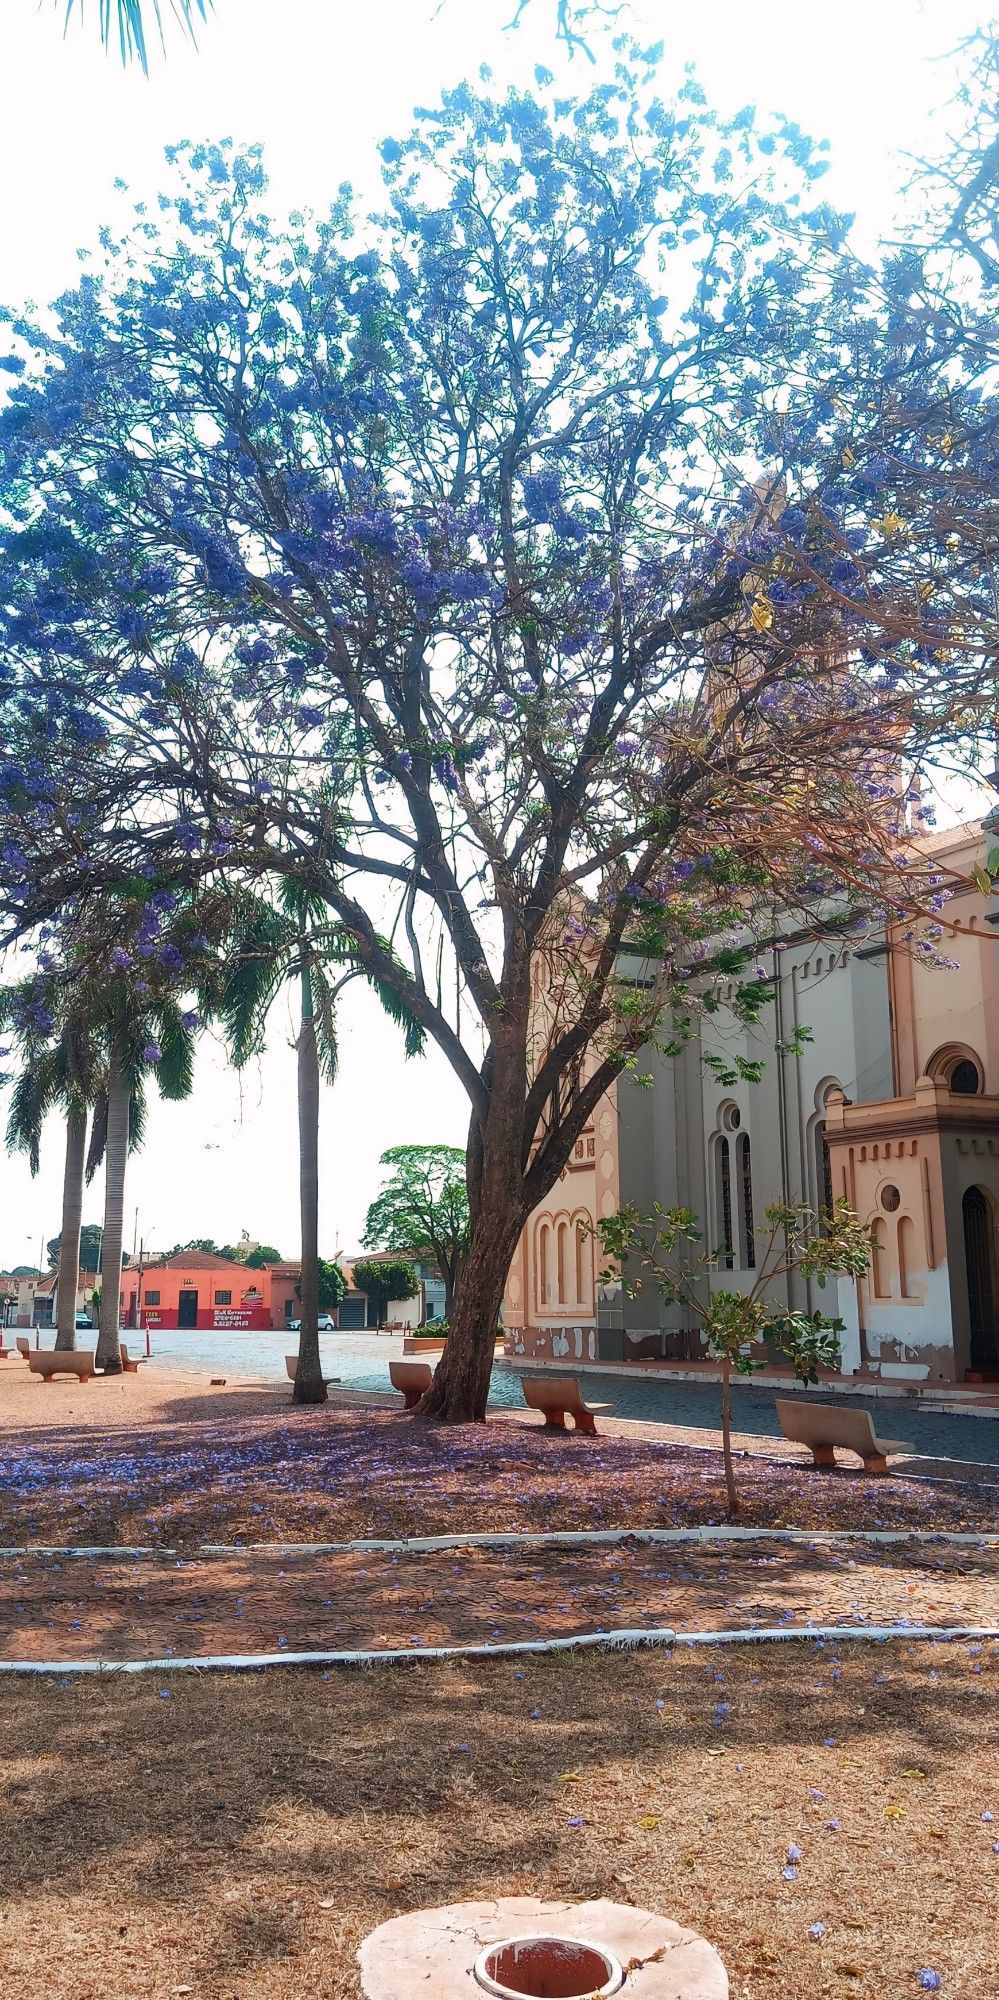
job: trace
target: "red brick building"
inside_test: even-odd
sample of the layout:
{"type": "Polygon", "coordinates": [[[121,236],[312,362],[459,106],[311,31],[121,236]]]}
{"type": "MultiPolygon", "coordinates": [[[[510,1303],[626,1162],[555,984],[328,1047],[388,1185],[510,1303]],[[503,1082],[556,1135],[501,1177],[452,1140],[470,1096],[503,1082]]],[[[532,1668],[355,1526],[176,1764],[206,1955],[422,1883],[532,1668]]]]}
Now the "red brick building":
{"type": "Polygon", "coordinates": [[[151,1261],[141,1268],[128,1266],[122,1272],[122,1323],[143,1328],[170,1327],[216,1330],[244,1330],[281,1329],[300,1313],[298,1290],[300,1264],[282,1263],[256,1269],[200,1251],[187,1251],[151,1261]]]}

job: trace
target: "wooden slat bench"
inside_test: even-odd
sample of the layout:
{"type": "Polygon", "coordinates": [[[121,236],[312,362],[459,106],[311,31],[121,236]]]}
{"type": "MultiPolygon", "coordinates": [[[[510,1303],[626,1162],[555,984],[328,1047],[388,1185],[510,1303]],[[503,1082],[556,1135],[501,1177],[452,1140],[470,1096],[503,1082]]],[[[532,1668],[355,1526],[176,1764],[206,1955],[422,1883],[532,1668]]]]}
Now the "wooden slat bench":
{"type": "Polygon", "coordinates": [[[811,1450],[815,1467],[835,1467],[835,1448],[852,1450],[862,1458],[866,1473],[881,1475],[889,1473],[888,1454],[910,1452],[915,1448],[911,1443],[877,1437],[870,1413],[831,1405],[777,1398],[775,1404],[783,1435],[789,1440],[805,1445],[811,1450]]]}
{"type": "Polygon", "coordinates": [[[89,1382],[94,1372],[94,1352],[74,1350],[68,1351],[53,1350],[30,1350],[27,1357],[30,1371],[39,1375],[45,1383],[50,1383],[56,1374],[75,1375],[81,1383],[89,1382]]]}
{"type": "Polygon", "coordinates": [[[521,1385],[527,1406],[543,1413],[545,1417],[545,1428],[566,1431],[565,1415],[573,1416],[575,1431],[591,1435],[597,1435],[594,1418],[598,1414],[610,1414],[617,1407],[611,1403],[584,1403],[577,1378],[570,1375],[522,1378],[521,1385]]]}
{"type": "Polygon", "coordinates": [[[394,1388],[404,1395],[406,1410],[415,1408],[431,1385],[433,1377],[433,1370],[427,1361],[390,1361],[389,1368],[390,1379],[394,1388]]]}
{"type": "MultiPolygon", "coordinates": [[[[299,1358],[297,1354],[286,1354],[286,1368],[289,1379],[295,1381],[297,1374],[299,1358]]],[[[324,1377],[324,1382],[326,1386],[337,1384],[342,1380],[337,1377],[324,1377]]]]}

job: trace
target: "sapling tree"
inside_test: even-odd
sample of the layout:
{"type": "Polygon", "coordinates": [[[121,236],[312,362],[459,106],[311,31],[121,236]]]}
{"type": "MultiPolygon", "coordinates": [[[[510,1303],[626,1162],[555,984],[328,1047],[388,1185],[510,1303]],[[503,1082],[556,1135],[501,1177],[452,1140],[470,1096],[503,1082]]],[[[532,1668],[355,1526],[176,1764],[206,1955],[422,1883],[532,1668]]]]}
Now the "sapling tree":
{"type": "Polygon", "coordinates": [[[707,1357],[721,1365],[723,1454],[729,1515],[734,1518],[739,1509],[731,1439],[731,1375],[750,1376],[764,1365],[760,1344],[774,1345],[792,1362],[796,1377],[807,1385],[818,1381],[818,1368],[838,1365],[844,1320],[836,1313],[794,1311],[773,1302],[773,1283],[793,1271],[815,1279],[822,1288],[833,1275],[864,1276],[870,1262],[870,1231],[841,1200],[819,1217],[804,1204],[771,1203],[763,1212],[767,1231],[751,1287],[744,1291],[712,1288],[710,1275],[725,1264],[725,1250],[697,1250],[703,1238],[691,1210],[681,1207],[665,1210],[658,1205],[645,1217],[632,1205],[599,1223],[597,1232],[608,1264],[601,1274],[601,1284],[621,1283],[628,1296],[636,1296],[650,1283],[667,1303],[680,1303],[702,1329],[707,1357]]]}
{"type": "Polygon", "coordinates": [[[9,330],[13,387],[0,422],[2,703],[17,727],[0,780],[0,909],[13,936],[102,883],[150,864],[283,880],[322,900],[363,970],[386,986],[440,1048],[467,1092],[469,1236],[444,1355],[422,1415],[482,1420],[504,1281],[522,1226],[562,1172],[604,1092],[649,1040],[685,1034],[706,962],[738,980],[747,1018],[760,1006],[755,953],[783,910],[816,928],[935,916],[947,883],[908,849],[906,777],[944,744],[959,749],[992,714],[975,604],[984,586],[952,552],[925,496],[904,520],[893,499],[904,461],[945,465],[927,384],[944,381],[952,419],[961,399],[942,321],[926,315],[914,272],[874,274],[845,248],[845,226],[817,196],[823,154],[790,122],[715,118],[692,81],[666,106],[651,68],[632,55],[583,100],[459,88],[384,151],[385,213],[365,219],[344,191],[329,217],[270,220],[260,158],[225,145],[173,149],[179,181],[59,304],[54,331],[18,319],[9,330]]]}

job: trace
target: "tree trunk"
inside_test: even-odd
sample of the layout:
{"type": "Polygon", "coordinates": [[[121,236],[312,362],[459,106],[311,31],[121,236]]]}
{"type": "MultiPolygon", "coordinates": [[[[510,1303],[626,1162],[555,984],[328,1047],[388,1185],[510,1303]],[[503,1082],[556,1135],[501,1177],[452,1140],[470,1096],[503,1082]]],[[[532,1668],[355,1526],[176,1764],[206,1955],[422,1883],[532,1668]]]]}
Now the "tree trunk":
{"type": "Polygon", "coordinates": [[[57,1319],[56,1350],[66,1351],[75,1349],[76,1305],[80,1271],[80,1242],[87,1129],[87,1114],[85,1108],[71,1104],[66,1116],[66,1146],[61,1220],[61,1238],[57,1285],[57,1319]]]}
{"type": "Polygon", "coordinates": [[[315,1404],[327,1401],[327,1391],[322,1372],[318,1328],[318,1156],[320,1081],[311,978],[304,949],[301,964],[302,1016],[297,1046],[300,1159],[301,1274],[300,1286],[301,1314],[298,1361],[292,1400],[298,1404],[315,1404]]]}
{"type": "Polygon", "coordinates": [[[722,1360],[722,1428],[724,1465],[729,1517],[734,1519],[739,1510],[735,1481],[731,1442],[731,1362],[727,1359],[722,1360]]]}
{"type": "Polygon", "coordinates": [[[100,1326],[95,1358],[97,1366],[107,1374],[121,1373],[119,1323],[124,1217],[124,1186],[129,1143],[130,1090],[124,1071],[124,1053],[117,1041],[112,1047],[107,1083],[108,1113],[105,1170],[105,1206],[102,1248],[100,1326]]]}
{"type": "Polygon", "coordinates": [[[447,1342],[431,1386],[418,1409],[418,1417],[453,1423],[482,1422],[485,1418],[497,1326],[510,1265],[525,1221],[522,1160],[523,1092],[519,1077],[495,1075],[477,1159],[474,1189],[470,1187],[471,1223],[469,1247],[463,1258],[455,1292],[447,1342]]]}

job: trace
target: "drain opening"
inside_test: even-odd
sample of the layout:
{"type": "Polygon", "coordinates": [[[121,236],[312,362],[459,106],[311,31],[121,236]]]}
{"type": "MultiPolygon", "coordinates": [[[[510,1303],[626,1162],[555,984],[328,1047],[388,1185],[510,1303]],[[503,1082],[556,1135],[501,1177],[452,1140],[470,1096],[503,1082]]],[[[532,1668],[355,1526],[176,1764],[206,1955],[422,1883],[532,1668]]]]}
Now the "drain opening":
{"type": "Polygon", "coordinates": [[[596,2000],[616,1993],[624,1982],[623,1968],[617,1958],[603,1947],[557,1936],[534,1936],[507,1940],[485,1949],[476,1961],[474,1972],[477,1983],[500,2000],[596,2000]]]}

